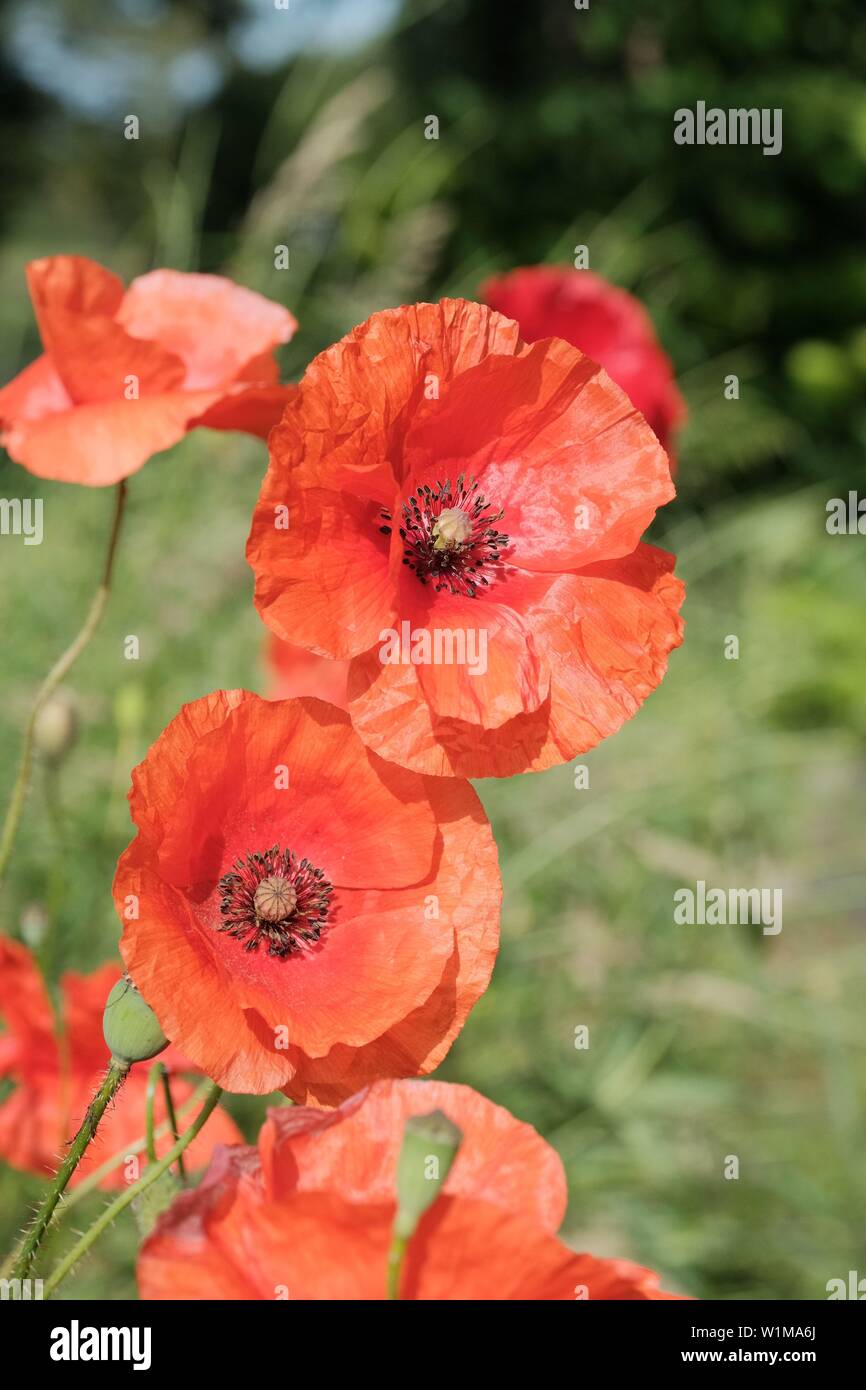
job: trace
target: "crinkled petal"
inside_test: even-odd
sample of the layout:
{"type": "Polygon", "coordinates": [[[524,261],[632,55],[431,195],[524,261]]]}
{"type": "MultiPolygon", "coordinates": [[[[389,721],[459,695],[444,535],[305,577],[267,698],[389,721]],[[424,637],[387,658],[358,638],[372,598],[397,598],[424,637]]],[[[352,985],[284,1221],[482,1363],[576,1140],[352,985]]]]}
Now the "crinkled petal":
{"type": "Polygon", "coordinates": [[[388,545],[380,533],[382,508],[394,507],[406,472],[402,448],[412,413],[425,396],[492,352],[513,354],[518,342],[516,327],[482,306],[458,300],[446,300],[437,305],[421,304],[376,314],[312,362],[270,443],[270,465],[253,518],[246,556],[256,575],[256,603],[265,622],[283,639],[339,659],[358,655],[378,640],[379,631],[393,625],[393,594],[387,570],[388,545]],[[289,507],[289,531],[274,527],[275,507],[289,507]]]}
{"type": "Polygon", "coordinates": [[[566,343],[550,338],[507,358],[490,357],[449,384],[447,392],[419,408],[406,440],[406,456],[411,466],[413,487],[462,473],[476,479],[486,499],[505,514],[496,526],[510,537],[507,558],[525,569],[564,571],[630,553],[651,522],[657,508],[675,496],[667,457],[650,429],[623,392],[597,364],[566,343]]]}
{"type": "Polygon", "coordinates": [[[550,736],[542,758],[557,762],[590,749],[634,715],[665,674],[669,654],[682,640],[683,624],[678,612],[684,597],[684,586],[673,574],[674,557],[652,546],[640,545],[631,557],[563,577],[551,594],[544,647],[551,670],[550,736]]]}
{"type": "Polygon", "coordinates": [[[271,1109],[259,1138],[264,1186],[268,1196],[277,1200],[297,1190],[333,1189],[352,1202],[390,1202],[396,1191],[397,1163],[407,1118],[440,1110],[462,1131],[462,1142],[442,1190],[449,1195],[476,1198],[523,1214],[554,1233],[564,1218],[567,1200],[565,1175],[559,1156],[533,1129],[467,1086],[431,1081],[401,1081],[381,1080],[330,1112],[295,1107],[271,1109]]]}
{"type": "Polygon", "coordinates": [[[349,711],[355,728],[368,745],[397,763],[434,776],[510,776],[523,771],[539,771],[583,753],[620,728],[664,677],[669,654],[682,640],[683,625],[678,613],[685,587],[672,573],[674,557],[653,547],[641,544],[631,556],[558,577],[527,620],[550,683],[545,702],[491,729],[471,721],[435,717],[416,668],[381,664],[375,651],[351,663],[348,684],[349,711]]]}
{"type": "Polygon", "coordinates": [[[184,362],[186,390],[207,390],[228,385],[244,376],[250,364],[292,338],[298,323],[288,309],[221,276],[159,269],[133,280],[117,310],[117,320],[133,337],[154,340],[184,362]]]}
{"type": "MultiPolygon", "coordinates": [[[[388,542],[381,532],[381,504],[374,499],[317,487],[298,489],[290,476],[271,467],[263,485],[247,545],[247,559],[257,575],[255,601],[261,616],[281,640],[306,646],[322,655],[345,659],[369,648],[394,621],[394,588],[388,566],[388,542]]],[[[272,458],[286,429],[286,418],[270,438],[272,458]]]]}
{"type": "Polygon", "coordinates": [[[499,879],[489,826],[471,789],[459,782],[437,786],[369,755],[344,714],[315,700],[271,704],[243,692],[224,692],[185,707],[135,773],[131,807],[141,833],[120,861],[114,893],[124,928],[121,949],[127,967],[169,1036],[197,1066],[229,1088],[259,1093],[281,1086],[304,1086],[304,1068],[343,1049],[365,1048],[416,1013],[433,997],[464,937],[467,956],[465,988],[444,1020],[437,1004],[438,1037],[419,1027],[418,1049],[424,1053],[458,1028],[489,967],[498,916],[499,879]],[[322,939],[284,957],[270,956],[265,948],[250,951],[224,931],[219,881],[236,860],[276,844],[312,861],[335,886],[322,939]],[[456,831],[460,821],[472,822],[463,842],[456,831]],[[483,937],[472,914],[481,913],[483,937]]]}

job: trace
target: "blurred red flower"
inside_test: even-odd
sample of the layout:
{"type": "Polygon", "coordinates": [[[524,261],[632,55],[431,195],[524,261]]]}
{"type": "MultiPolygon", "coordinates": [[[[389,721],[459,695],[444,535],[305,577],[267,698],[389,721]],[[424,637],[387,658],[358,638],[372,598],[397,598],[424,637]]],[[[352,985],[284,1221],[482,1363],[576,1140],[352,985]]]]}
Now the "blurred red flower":
{"type": "MultiPolygon", "coordinates": [[[[60,981],[62,1030],[58,1036],[53,1010],[36,963],[24,945],[0,937],[0,1011],[7,1029],[0,1037],[0,1076],[16,1086],[0,1106],[0,1157],[15,1168],[40,1174],[55,1173],[65,1145],[77,1129],[109,1061],[102,1029],[102,1017],[108,993],[120,977],[120,968],[110,963],[87,975],[67,971],[60,981]]],[[[109,1158],[132,1148],[145,1134],[145,1099],[149,1064],[133,1066],[71,1179],[74,1186],[109,1158]]],[[[187,1166],[204,1167],[217,1143],[238,1143],[242,1137],[230,1117],[219,1108],[186,1151],[187,1166]]],[[[172,1072],[172,1094],[176,1109],[192,1095],[196,1084],[176,1073],[194,1073],[195,1069],[173,1049],[167,1049],[159,1058],[172,1072]]],[[[122,1164],[99,1183],[102,1188],[123,1187],[126,1180],[122,1164]]],[[[159,1125],[167,1118],[161,1088],[156,1095],[155,1122],[159,1125]]],[[[166,1152],[174,1141],[168,1133],[156,1142],[158,1156],[166,1152]]]]}
{"type": "Polygon", "coordinates": [[[554,1235],[566,1211],[566,1186],[562,1165],[555,1151],[530,1127],[465,1086],[440,1083],[382,1081],[353,1097],[332,1113],[302,1109],[271,1110],[257,1148],[220,1149],[198,1189],[178,1196],[142,1246],[138,1264],[139,1288],[143,1299],[316,1300],[368,1300],[385,1298],[387,1264],[396,1204],[396,1171],[406,1118],[439,1109],[462,1131],[463,1140],[441,1190],[410,1241],[401,1282],[401,1298],[423,1300],[481,1300],[666,1299],[679,1297],[659,1290],[656,1274],[627,1262],[574,1253],[554,1235]]]}
{"type": "Polygon", "coordinates": [[[292,645],[270,634],[267,640],[266,659],[270,682],[267,694],[269,699],[279,700],[309,696],[321,699],[342,709],[347,709],[347,682],[350,662],[329,660],[303,648],[292,645]]]}
{"type": "Polygon", "coordinates": [[[256,577],[255,601],[265,622],[279,638],[337,660],[351,659],[347,706],[359,736],[382,757],[426,774],[474,777],[543,769],[592,747],[630,717],[665,674],[668,652],[681,641],[682,586],[672,575],[673,557],[640,542],[658,507],[674,495],[667,458],[642,418],[600,367],[558,338],[527,347],[514,324],[482,305],[448,300],[378,313],[312,362],[270,441],[270,464],[254,514],[247,553],[256,577]]]}
{"type": "Polygon", "coordinates": [[[644,416],[675,466],[673,439],[686,414],[685,403],[675,383],[670,360],[659,345],[650,318],[638,299],[591,271],[557,267],[537,266],[519,269],[487,281],[481,288],[481,298],[497,311],[518,322],[521,335],[528,343],[553,336],[569,342],[602,366],[644,416]]]}
{"type": "Polygon", "coordinates": [[[498,943],[500,888],[496,851],[487,818],[468,783],[426,778],[383,763],[361,744],[345,713],[314,699],[270,703],[244,691],[218,692],[184,707],[134,772],[130,807],[140,833],[119,861],[114,892],[123,927],[121,950],[126,966],[168,1037],[223,1087],[256,1094],[282,1087],[293,1098],[330,1106],[381,1075],[425,1074],[439,1063],[489,980],[498,943]]]}
{"type": "Polygon", "coordinates": [[[26,276],[45,352],[0,392],[0,439],[13,459],[37,476],[93,486],[112,484],[134,473],[154,454],[171,447],[196,425],[265,435],[277,421],[293,388],[279,385],[273,349],[291,338],[298,324],[286,309],[219,276],[157,270],[135,279],[126,292],[119,278],[93,261],[77,256],[57,256],[28,263],[26,276]]]}

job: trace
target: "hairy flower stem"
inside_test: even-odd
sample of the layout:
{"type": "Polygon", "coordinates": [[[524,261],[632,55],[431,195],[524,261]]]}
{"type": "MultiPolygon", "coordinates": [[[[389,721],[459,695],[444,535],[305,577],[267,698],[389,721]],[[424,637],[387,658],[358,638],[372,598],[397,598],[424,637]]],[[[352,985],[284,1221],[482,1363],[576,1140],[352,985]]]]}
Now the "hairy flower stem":
{"type": "Polygon", "coordinates": [[[91,639],[99,624],[109,596],[114,560],[121,528],[126,498],[126,481],[121,481],[117,486],[115,506],[102,577],[83,625],[75,638],[54,664],[37,692],[25,727],[20,765],[0,837],[0,886],[5,876],[11,856],[29,784],[33,757],[34,734],[39,712],[69,671],[91,639]]]}
{"type": "Polygon", "coordinates": [[[22,1278],[27,1276],[30,1266],[58,1203],[85,1151],[94,1136],[106,1108],[121,1086],[128,1072],[128,1064],[120,1063],[113,1057],[104,1079],[89,1106],[84,1119],[70,1147],[66,1157],[53,1180],[19,1249],[12,1270],[12,1278],[22,1278]]]}
{"type": "Polygon", "coordinates": [[[197,1118],[161,1160],[148,1166],[141,1178],[118,1196],[82,1236],[58,1264],[44,1284],[43,1297],[49,1297],[73,1267],[121,1212],[175,1163],[200,1131],[219,1101],[223,1090],[214,1084],[197,1118]]]}

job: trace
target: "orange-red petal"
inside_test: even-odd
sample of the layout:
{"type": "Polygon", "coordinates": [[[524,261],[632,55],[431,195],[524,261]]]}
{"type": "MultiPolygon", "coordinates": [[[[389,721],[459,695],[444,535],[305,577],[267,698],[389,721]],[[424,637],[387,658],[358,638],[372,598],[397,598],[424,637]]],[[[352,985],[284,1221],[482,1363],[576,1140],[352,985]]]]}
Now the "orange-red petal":
{"type": "Polygon", "coordinates": [[[379,631],[393,624],[392,588],[387,567],[388,545],[380,532],[380,508],[392,506],[408,471],[403,455],[404,438],[414,410],[425,395],[492,353],[514,353],[518,342],[516,326],[480,305],[447,299],[439,304],[419,304],[376,314],[312,362],[270,443],[271,462],[253,518],[246,556],[256,575],[256,602],[265,621],[280,638],[341,659],[357,655],[379,639],[379,631]],[[275,507],[289,507],[289,531],[274,527],[275,507]]]}
{"type": "Polygon", "coordinates": [[[572,344],[603,366],[648,422],[673,461],[673,435],[685,416],[685,404],[676,386],[670,362],[658,343],[649,317],[639,300],[590,271],[550,266],[533,266],[516,270],[486,282],[480,296],[495,309],[518,322],[522,337],[528,342],[555,336],[572,344]]]}
{"type": "Polygon", "coordinates": [[[524,1213],[527,1219],[554,1233],[565,1215],[567,1196],[564,1170],[557,1154],[533,1129],[467,1086],[431,1081],[384,1081],[377,1082],[329,1113],[297,1107],[272,1109],[258,1139],[265,1193],[275,1201],[299,1190],[334,1189],[351,1202],[392,1202],[396,1188],[396,1170],[406,1119],[440,1110],[462,1131],[462,1142],[442,1190],[451,1196],[469,1197],[524,1213]]]}
{"type": "Polygon", "coordinates": [[[267,694],[269,699],[280,700],[307,697],[320,699],[346,710],[347,700],[346,688],[350,663],[318,656],[304,648],[286,643],[271,633],[267,639],[266,659],[271,681],[267,694]]]}
{"type": "Polygon", "coordinates": [[[497,852],[484,811],[470,787],[455,779],[429,778],[425,780],[443,837],[443,862],[449,872],[436,885],[435,907],[453,932],[453,950],[435,990],[426,1001],[370,1043],[357,1049],[336,1044],[323,1059],[297,1058],[297,1074],[284,1090],[297,1102],[317,1106],[336,1106],[365,1085],[384,1077],[426,1076],[444,1059],[472,1009],[489,984],[498,949],[501,888],[497,868],[497,852]]]}
{"type": "Polygon", "coordinates": [[[298,323],[287,309],[224,277],[160,269],[133,279],[117,311],[117,320],[133,337],[155,341],[182,361],[185,368],[184,386],[188,390],[210,390],[242,379],[252,363],[259,362],[276,347],[291,340],[298,323]]]}
{"type": "Polygon", "coordinates": [[[57,256],[29,263],[26,276],[46,353],[0,391],[0,437],[12,458],[39,477],[103,487],[133,474],[154,454],[173,446],[189,430],[200,425],[266,435],[280,417],[293,389],[280,386],[272,348],[291,337],[297,324],[287,310],[220,277],[157,271],[136,281],[125,295],[120,279],[94,262],[78,256],[57,256]]]}
{"type": "Polygon", "coordinates": [[[546,339],[505,358],[489,357],[451,382],[439,401],[424,402],[416,412],[406,437],[405,456],[411,471],[410,491],[462,473],[477,480],[482,494],[505,514],[497,526],[510,537],[506,557],[524,569],[561,572],[627,554],[634,549],[658,508],[674,496],[668,460],[656,437],[622,391],[596,363],[562,340],[546,339]]]}
{"type": "Polygon", "coordinates": [[[458,1028],[489,974],[498,922],[499,882],[490,828],[469,786],[457,782],[438,787],[369,755],[343,713],[314,700],[269,703],[244,692],[222,692],[184,708],[134,775],[132,806],[141,833],[119,863],[114,895],[125,927],[121,947],[127,967],[167,1033],[196,1064],[230,1089],[264,1092],[280,1085],[304,1092],[307,1085],[336,1086],[360,1049],[370,1065],[382,1038],[426,1008],[463,947],[467,964],[449,1014],[443,1018],[441,999],[417,1029],[418,1064],[458,1028]],[[237,860],[276,844],[307,857],[335,886],[324,936],[314,945],[284,957],[249,949],[222,931],[219,880],[237,860]],[[124,911],[128,900],[141,905],[137,917],[124,911]]]}

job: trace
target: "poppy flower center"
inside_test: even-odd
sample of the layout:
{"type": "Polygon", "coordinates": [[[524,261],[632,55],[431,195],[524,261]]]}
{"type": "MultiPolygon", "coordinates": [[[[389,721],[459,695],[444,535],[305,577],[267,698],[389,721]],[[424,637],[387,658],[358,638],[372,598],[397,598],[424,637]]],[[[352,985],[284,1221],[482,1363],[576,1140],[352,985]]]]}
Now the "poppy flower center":
{"type": "MultiPolygon", "coordinates": [[[[504,515],[503,511],[493,512],[493,506],[478,490],[477,481],[460,473],[453,487],[449,478],[433,487],[423,484],[402,504],[398,532],[404,544],[403,564],[409,567],[423,584],[431,582],[437,592],[446,589],[452,594],[476,597],[480,587],[489,585],[501,563],[501,549],[509,544],[509,537],[494,526],[504,515]]],[[[382,509],[382,534],[391,535],[394,519],[390,510],[382,509]]]]}
{"type": "Polygon", "coordinates": [[[237,860],[219,882],[221,895],[220,912],[223,918],[218,930],[244,942],[246,951],[256,951],[260,945],[267,945],[269,955],[280,957],[299,951],[318,940],[326,924],[333,887],[321,871],[304,858],[299,860],[293,851],[275,846],[262,853],[253,853],[237,860]]]}

